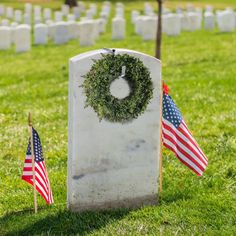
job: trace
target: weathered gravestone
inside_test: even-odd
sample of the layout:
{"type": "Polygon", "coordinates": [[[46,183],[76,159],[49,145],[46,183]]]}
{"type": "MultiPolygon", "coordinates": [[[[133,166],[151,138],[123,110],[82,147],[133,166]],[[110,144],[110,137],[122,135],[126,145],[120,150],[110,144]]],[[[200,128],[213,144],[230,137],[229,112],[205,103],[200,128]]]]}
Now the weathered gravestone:
{"type": "MultiPolygon", "coordinates": [[[[115,114],[116,123],[103,118],[100,122],[94,107],[89,106],[85,108],[86,103],[88,96],[93,95],[97,87],[92,87],[90,95],[86,94],[84,85],[87,80],[86,74],[94,68],[95,60],[99,60],[105,57],[109,57],[108,63],[113,59],[112,55],[106,50],[96,50],[81,54],[70,59],[69,98],[69,137],[68,178],[68,188],[67,192],[68,200],[68,208],[73,211],[95,210],[99,209],[118,208],[124,207],[130,208],[156,204],[157,200],[159,171],[160,141],[160,124],[161,116],[160,112],[161,86],[161,66],[160,61],[155,58],[139,52],[123,49],[115,49],[115,58],[131,57],[139,62],[145,68],[145,73],[139,72],[139,77],[145,88],[141,93],[142,98],[150,98],[142,114],[140,114],[134,119],[124,122],[119,122],[120,112],[115,114]],[[143,92],[150,89],[150,85],[152,88],[151,97],[143,92]]],[[[137,91],[128,86],[131,91],[127,90],[127,81],[121,81],[135,71],[144,70],[134,63],[128,62],[121,61],[120,67],[113,67],[122,74],[124,69],[125,76],[118,79],[113,78],[110,87],[110,95],[121,100],[129,94],[126,101],[130,102],[134,95],[138,97],[137,91]]],[[[96,68],[107,71],[103,78],[109,78],[110,74],[109,69],[100,65],[96,68]]],[[[93,71],[90,75],[95,76],[93,81],[97,81],[97,75],[104,75],[100,72],[93,71]]],[[[131,116],[136,112],[124,113],[131,116]]],[[[131,76],[128,81],[132,81],[131,76]]]]}

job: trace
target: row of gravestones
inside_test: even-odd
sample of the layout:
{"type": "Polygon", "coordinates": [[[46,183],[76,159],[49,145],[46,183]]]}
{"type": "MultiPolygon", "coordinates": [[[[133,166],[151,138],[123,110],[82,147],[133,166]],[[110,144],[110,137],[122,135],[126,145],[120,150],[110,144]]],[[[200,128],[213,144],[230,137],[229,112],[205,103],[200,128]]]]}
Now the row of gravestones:
{"type": "MultiPolygon", "coordinates": [[[[0,16],[4,16],[10,20],[13,20],[18,23],[22,23],[30,25],[33,18],[34,20],[34,24],[45,22],[52,19],[53,11],[49,8],[44,8],[43,11],[43,15],[42,12],[41,6],[37,5],[33,7],[31,4],[27,3],[25,6],[24,12],[20,10],[15,10],[11,7],[6,7],[5,9],[4,5],[0,5],[0,16]]],[[[79,2],[79,6],[72,9],[72,13],[71,15],[70,9],[68,5],[62,5],[61,10],[62,11],[55,11],[54,16],[54,20],[57,22],[61,21],[65,18],[70,21],[71,20],[75,20],[79,19],[82,13],[84,13],[84,19],[93,19],[97,14],[97,8],[96,4],[90,4],[90,5],[89,9],[86,9],[83,3],[84,2],[79,2]]],[[[102,6],[102,9],[100,13],[100,17],[106,19],[109,17],[110,13],[110,3],[108,2],[104,2],[102,6]]]]}
{"type": "MultiPolygon", "coordinates": [[[[204,28],[207,30],[211,30],[215,29],[215,25],[217,24],[220,32],[231,32],[235,30],[236,26],[236,13],[232,10],[227,10],[223,11],[217,11],[216,15],[212,12],[205,12],[203,16],[201,12],[170,13],[163,14],[162,20],[162,24],[163,32],[169,35],[179,35],[183,31],[190,31],[201,30],[202,26],[203,17],[204,17],[204,28]]],[[[152,29],[157,29],[157,25],[158,19],[156,15],[142,15],[137,11],[132,11],[132,22],[135,27],[135,33],[141,35],[143,38],[143,40],[154,40],[156,36],[156,30],[152,29]]]]}
{"type": "MultiPolygon", "coordinates": [[[[49,39],[53,40],[56,45],[64,44],[73,39],[78,39],[80,43],[80,46],[90,46],[94,45],[96,39],[98,39],[99,35],[105,32],[106,26],[106,21],[101,18],[94,20],[86,20],[79,22],[72,21],[66,22],[48,22],[48,24],[36,24],[33,29],[34,35],[34,44],[38,45],[42,45],[47,44],[49,39]]],[[[11,27],[5,26],[0,26],[0,50],[6,50],[10,48],[12,44],[16,44],[16,52],[21,52],[30,50],[31,46],[31,27],[28,25],[18,25],[15,22],[11,24],[11,27]]],[[[112,20],[112,40],[119,40],[124,39],[125,35],[125,21],[122,17],[117,17],[112,20]]]]}

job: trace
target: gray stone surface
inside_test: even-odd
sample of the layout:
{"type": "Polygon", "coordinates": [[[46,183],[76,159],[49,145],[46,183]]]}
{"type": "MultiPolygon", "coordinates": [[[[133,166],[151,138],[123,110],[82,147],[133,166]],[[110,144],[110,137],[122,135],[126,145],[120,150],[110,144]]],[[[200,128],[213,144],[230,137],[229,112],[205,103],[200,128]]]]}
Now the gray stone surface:
{"type": "Polygon", "coordinates": [[[78,211],[125,207],[126,208],[138,207],[151,204],[157,204],[159,169],[160,141],[160,124],[161,116],[160,112],[161,84],[161,66],[160,61],[150,56],[137,52],[124,49],[116,49],[116,53],[121,54],[126,53],[142,60],[145,66],[149,68],[151,77],[154,85],[154,95],[144,114],[128,123],[114,123],[104,120],[100,122],[96,114],[91,107],[85,108],[85,102],[86,98],[82,87],[84,76],[90,69],[93,63],[92,59],[97,59],[101,58],[101,53],[109,53],[105,50],[101,50],[91,51],[77,56],[70,59],[69,101],[69,113],[68,180],[67,201],[69,210],[78,211]]]}

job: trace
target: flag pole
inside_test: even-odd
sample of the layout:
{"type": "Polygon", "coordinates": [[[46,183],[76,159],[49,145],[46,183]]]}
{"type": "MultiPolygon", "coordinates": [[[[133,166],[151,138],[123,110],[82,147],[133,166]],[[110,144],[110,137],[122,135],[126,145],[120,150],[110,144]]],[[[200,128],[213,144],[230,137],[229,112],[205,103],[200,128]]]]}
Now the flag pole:
{"type": "Polygon", "coordinates": [[[162,135],[162,114],[163,110],[162,112],[163,106],[163,85],[164,83],[162,79],[161,82],[161,87],[160,104],[160,149],[159,166],[159,190],[161,195],[163,188],[162,189],[163,176],[163,157],[162,159],[163,155],[162,152],[163,148],[162,135]]]}
{"type": "Polygon", "coordinates": [[[28,120],[29,132],[30,136],[31,150],[32,160],[32,164],[33,180],[34,196],[34,203],[35,215],[37,212],[37,194],[36,189],[35,172],[35,164],[34,147],[33,143],[32,126],[32,116],[30,112],[29,111],[28,120]]]}

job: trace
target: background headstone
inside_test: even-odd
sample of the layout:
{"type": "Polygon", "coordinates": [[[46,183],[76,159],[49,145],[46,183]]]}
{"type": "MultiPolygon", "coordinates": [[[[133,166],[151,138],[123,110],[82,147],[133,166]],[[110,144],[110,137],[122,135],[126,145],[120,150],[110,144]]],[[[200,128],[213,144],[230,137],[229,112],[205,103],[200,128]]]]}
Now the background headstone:
{"type": "Polygon", "coordinates": [[[34,27],[34,41],[36,45],[43,45],[47,44],[48,40],[48,26],[45,24],[36,24],[34,27]]]}
{"type": "Polygon", "coordinates": [[[55,44],[64,44],[68,42],[68,28],[66,22],[57,22],[55,25],[54,40],[55,44]]]}
{"type": "Polygon", "coordinates": [[[11,46],[11,31],[10,27],[6,26],[0,26],[0,50],[6,50],[10,48],[11,46]]]}
{"type": "Polygon", "coordinates": [[[80,42],[80,46],[92,46],[95,42],[94,28],[94,24],[93,20],[87,20],[80,22],[79,25],[80,32],[79,35],[80,42]]]}
{"type": "Polygon", "coordinates": [[[16,52],[25,52],[30,50],[31,48],[31,30],[30,26],[26,25],[20,25],[16,27],[15,32],[15,37],[14,41],[15,41],[16,52]]]}
{"type": "Polygon", "coordinates": [[[112,19],[112,39],[115,40],[121,40],[125,38],[125,29],[126,23],[125,19],[120,17],[115,17],[117,18],[112,19]]]}

